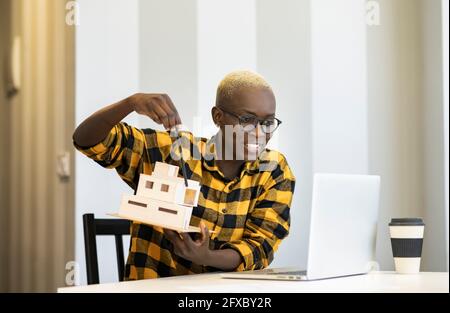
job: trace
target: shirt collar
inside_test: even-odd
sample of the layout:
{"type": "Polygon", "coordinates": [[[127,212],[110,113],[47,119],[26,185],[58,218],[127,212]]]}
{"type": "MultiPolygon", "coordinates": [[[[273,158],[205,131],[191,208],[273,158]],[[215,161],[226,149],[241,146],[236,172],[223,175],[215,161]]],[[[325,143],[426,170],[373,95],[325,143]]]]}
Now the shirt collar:
{"type": "MultiPolygon", "coordinates": [[[[216,136],[212,136],[206,143],[202,150],[203,162],[204,167],[209,170],[218,172],[222,177],[225,177],[223,173],[220,170],[217,164],[216,159],[217,158],[215,144],[216,140],[216,136]]],[[[259,173],[260,164],[261,160],[260,161],[261,154],[256,160],[246,161],[242,166],[240,174],[240,179],[246,174],[254,174],[259,173]]],[[[266,152],[264,150],[263,154],[266,152]]]]}

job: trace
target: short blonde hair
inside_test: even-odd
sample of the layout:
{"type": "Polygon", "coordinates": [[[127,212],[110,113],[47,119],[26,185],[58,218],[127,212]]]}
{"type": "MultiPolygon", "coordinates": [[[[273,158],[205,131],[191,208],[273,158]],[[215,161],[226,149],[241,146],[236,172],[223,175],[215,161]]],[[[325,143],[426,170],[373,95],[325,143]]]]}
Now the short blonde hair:
{"type": "Polygon", "coordinates": [[[267,81],[261,75],[251,71],[247,70],[238,70],[230,73],[225,76],[220,83],[217,90],[216,102],[216,106],[224,105],[227,101],[231,100],[234,94],[238,91],[243,88],[255,88],[268,90],[273,92],[271,87],[267,81]]]}

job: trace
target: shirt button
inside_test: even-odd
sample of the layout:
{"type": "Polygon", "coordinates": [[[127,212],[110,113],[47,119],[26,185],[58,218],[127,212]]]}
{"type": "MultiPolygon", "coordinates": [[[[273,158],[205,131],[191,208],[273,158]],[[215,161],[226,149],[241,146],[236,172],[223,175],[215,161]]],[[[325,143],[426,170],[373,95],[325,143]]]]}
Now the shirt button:
{"type": "Polygon", "coordinates": [[[222,213],[224,213],[224,214],[228,211],[225,209],[226,208],[222,209],[222,213]]]}

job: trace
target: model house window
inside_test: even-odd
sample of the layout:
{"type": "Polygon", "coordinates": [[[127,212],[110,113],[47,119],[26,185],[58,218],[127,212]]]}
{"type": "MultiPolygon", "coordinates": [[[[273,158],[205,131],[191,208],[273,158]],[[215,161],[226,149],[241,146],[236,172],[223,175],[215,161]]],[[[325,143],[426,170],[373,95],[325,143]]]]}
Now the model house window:
{"type": "Polygon", "coordinates": [[[193,205],[195,201],[196,194],[196,190],[192,189],[186,189],[185,193],[184,202],[186,204],[188,204],[193,205]]]}
{"type": "Polygon", "coordinates": [[[149,189],[153,189],[153,185],[155,184],[151,181],[146,181],[146,188],[149,189]]]}
{"type": "Polygon", "coordinates": [[[174,210],[164,208],[160,207],[159,206],[159,211],[172,214],[177,215],[178,212],[174,210]]]}
{"type": "Polygon", "coordinates": [[[147,208],[147,204],[142,203],[134,201],[130,201],[132,200],[128,201],[129,204],[133,205],[147,208]]]}
{"type": "Polygon", "coordinates": [[[169,185],[163,184],[161,186],[161,191],[164,192],[168,192],[169,190],[169,185]]]}

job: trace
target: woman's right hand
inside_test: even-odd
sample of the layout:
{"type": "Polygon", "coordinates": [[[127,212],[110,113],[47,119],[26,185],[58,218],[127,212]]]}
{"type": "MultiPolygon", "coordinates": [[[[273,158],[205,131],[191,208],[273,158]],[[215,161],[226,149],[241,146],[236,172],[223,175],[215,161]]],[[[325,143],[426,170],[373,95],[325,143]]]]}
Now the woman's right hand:
{"type": "Polygon", "coordinates": [[[145,115],[149,117],[158,124],[162,124],[166,129],[170,129],[178,125],[182,124],[181,119],[170,97],[166,94],[152,94],[138,93],[130,97],[130,102],[133,107],[134,111],[141,115],[145,115]]]}

